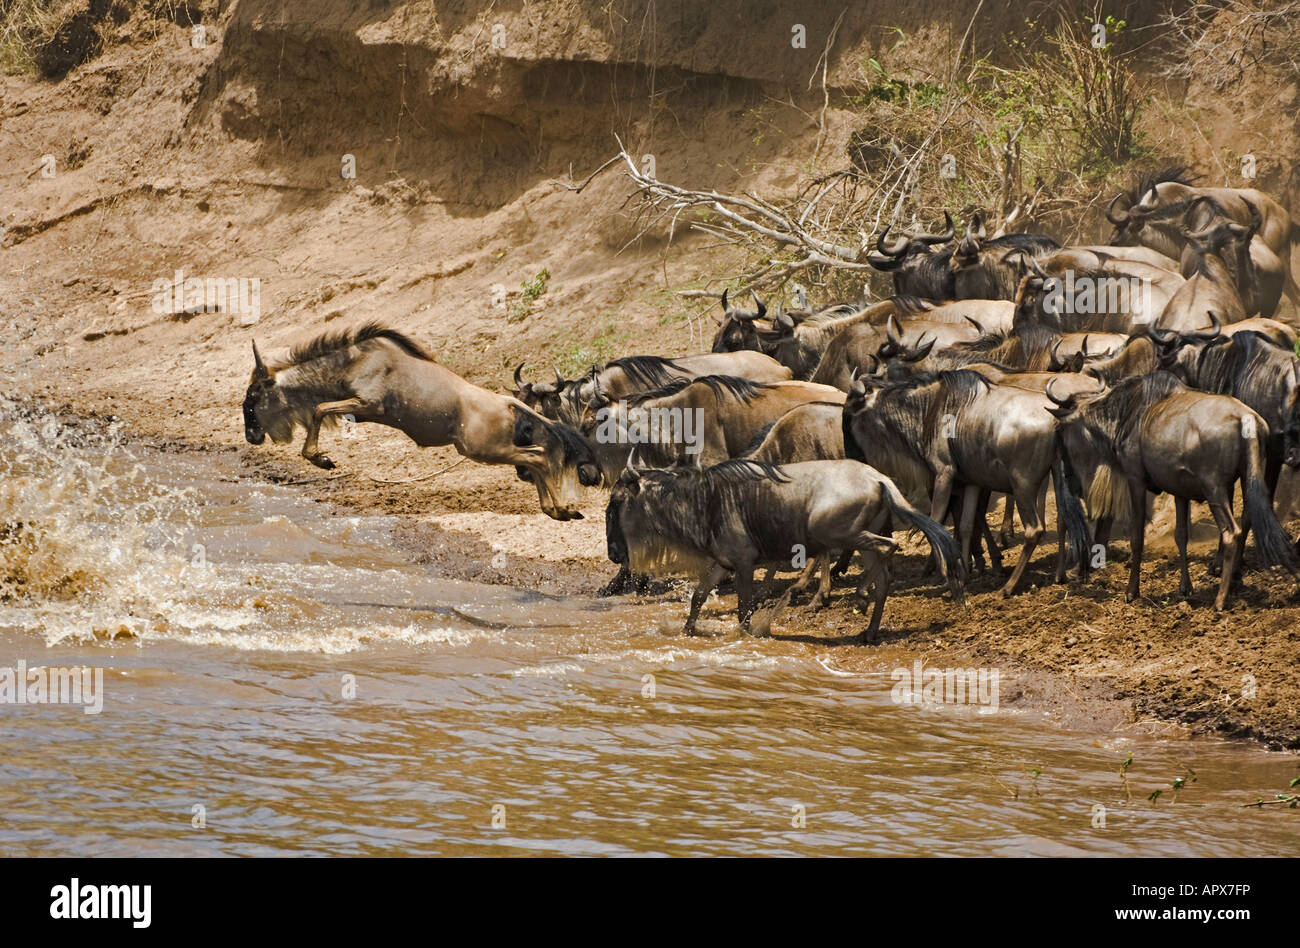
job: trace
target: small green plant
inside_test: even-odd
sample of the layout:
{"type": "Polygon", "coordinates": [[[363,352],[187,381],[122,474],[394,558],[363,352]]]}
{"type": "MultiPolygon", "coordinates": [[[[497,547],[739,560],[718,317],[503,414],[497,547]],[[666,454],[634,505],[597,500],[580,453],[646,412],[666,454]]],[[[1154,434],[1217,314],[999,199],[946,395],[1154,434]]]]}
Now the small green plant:
{"type": "Polygon", "coordinates": [[[514,322],[519,321],[527,317],[531,314],[533,303],[547,292],[550,276],[549,269],[543,268],[534,278],[521,284],[521,293],[520,298],[509,305],[507,321],[514,322]]]}
{"type": "MultiPolygon", "coordinates": [[[[1183,774],[1174,778],[1171,785],[1172,789],[1174,803],[1178,798],[1178,793],[1185,788],[1188,783],[1195,783],[1197,780],[1196,772],[1188,766],[1183,774]]],[[[1156,789],[1146,798],[1151,802],[1157,802],[1164,793],[1164,789],[1156,789]]]]}

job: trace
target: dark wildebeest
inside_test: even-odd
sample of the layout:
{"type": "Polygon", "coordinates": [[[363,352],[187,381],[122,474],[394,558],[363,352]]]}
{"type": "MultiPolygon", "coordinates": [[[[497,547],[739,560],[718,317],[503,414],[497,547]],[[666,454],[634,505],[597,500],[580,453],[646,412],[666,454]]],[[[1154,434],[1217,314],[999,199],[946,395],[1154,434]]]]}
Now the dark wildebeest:
{"type": "Polygon", "coordinates": [[[888,235],[892,224],[886,226],[877,239],[878,254],[869,254],[867,258],[872,267],[883,272],[892,272],[895,294],[933,300],[951,300],[956,298],[952,272],[949,265],[952,250],[937,252],[931,248],[952,241],[955,231],[951,215],[945,212],[945,230],[937,235],[918,231],[905,233],[898,241],[888,242],[888,235]]]}
{"type": "Polygon", "coordinates": [[[331,469],[336,465],[317,448],[321,424],[346,415],[357,422],[373,422],[401,430],[421,447],[452,445],[462,455],[480,463],[514,465],[520,478],[535,484],[543,512],[557,520],[579,519],[580,486],[599,484],[600,474],[591,446],[574,430],[550,421],[517,400],[475,386],[440,365],[404,334],[371,322],[354,330],[325,334],[292,349],[287,359],[265,363],[254,344],[255,365],[243,404],[246,440],[257,446],[269,435],[277,443],[291,443],[298,426],[307,429],[301,455],[320,468],[331,469]]]}
{"type": "MultiPolygon", "coordinates": [[[[1260,333],[1244,332],[1230,337],[1220,337],[1201,345],[1188,345],[1180,338],[1160,353],[1162,367],[1167,369],[1193,388],[1206,392],[1232,396],[1259,414],[1267,426],[1264,476],[1270,502],[1274,496],[1283,463],[1295,470],[1300,466],[1300,364],[1294,352],[1281,348],[1260,333]]],[[[1249,523],[1243,525],[1248,536],[1249,523]]]]}
{"type": "Polygon", "coordinates": [[[754,571],[761,564],[787,564],[801,549],[809,558],[847,549],[860,551],[865,566],[857,594],[865,601],[868,586],[874,583],[874,609],[861,640],[870,641],[877,631],[890,585],[890,559],[897,547],[891,535],[893,524],[922,531],[937,556],[954,598],[961,601],[961,568],[956,547],[941,526],[912,507],[891,480],[865,464],[846,460],[824,460],[777,466],[741,459],[704,469],[628,470],[618,479],[607,512],[607,536],[610,559],[630,561],[636,569],[654,572],[690,572],[699,577],[683,632],[693,634],[702,603],[729,571],[735,571],[739,627],[746,632],[756,605],[754,571]]]}
{"type": "Polygon", "coordinates": [[[956,530],[962,544],[962,563],[968,563],[977,515],[982,514],[981,491],[1011,494],[1025,526],[1025,543],[1019,561],[1002,591],[1005,597],[1018,591],[1035,548],[1044,530],[1046,481],[1052,476],[1057,486],[1058,514],[1061,522],[1057,579],[1063,582],[1066,566],[1066,538],[1076,559],[1083,560],[1088,546],[1087,525],[1079,502],[1067,503],[1061,491],[1063,472],[1056,442],[1056,423],[1046,410],[1052,406],[1042,393],[1011,386],[995,385],[978,373],[964,369],[924,375],[902,382],[882,384],[869,377],[859,378],[844,411],[846,453],[908,484],[925,484],[931,495],[931,517],[943,518],[954,491],[963,491],[961,522],[956,530]]]}
{"type": "MultiPolygon", "coordinates": [[[[1241,552],[1243,530],[1234,516],[1231,499],[1235,482],[1242,481],[1245,513],[1255,530],[1259,554],[1266,566],[1283,566],[1300,579],[1300,558],[1274,515],[1263,478],[1264,443],[1269,431],[1262,417],[1234,398],[1194,391],[1166,371],[1129,379],[1091,396],[1057,397],[1049,387],[1047,395],[1056,405],[1049,410],[1062,421],[1062,438],[1067,458],[1077,450],[1082,435],[1092,436],[1086,450],[1100,448],[1117,474],[1113,489],[1127,490],[1132,511],[1130,575],[1125,601],[1138,598],[1146,518],[1143,514],[1147,490],[1174,494],[1176,506],[1175,538],[1180,555],[1180,594],[1192,592],[1186,553],[1191,500],[1207,502],[1219,528],[1224,561],[1214,609],[1224,610],[1241,552]]],[[[1076,487],[1067,474],[1065,492],[1072,495],[1076,487]]]]}
{"type": "MultiPolygon", "coordinates": [[[[1024,255],[1012,258],[1007,262],[1024,276],[1030,277],[1036,311],[1066,332],[1117,332],[1126,334],[1156,323],[1170,300],[1187,282],[1179,273],[1138,262],[1120,260],[1092,251],[1065,250],[1040,260],[1024,255]]],[[[1026,284],[1022,281],[1017,293],[1023,293],[1026,284]]]]}
{"type": "MultiPolygon", "coordinates": [[[[744,454],[754,443],[758,433],[795,406],[816,401],[842,402],[843,394],[833,389],[805,382],[758,383],[725,376],[708,376],[678,380],[661,388],[614,402],[599,393],[588,405],[579,428],[588,433],[606,486],[615,483],[635,449],[641,459],[662,467],[677,464],[708,466],[744,454]]],[[[623,562],[618,575],[602,590],[606,595],[624,588],[632,575],[629,565],[623,562]]]]}
{"type": "MultiPolygon", "coordinates": [[[[745,459],[778,465],[817,460],[836,460],[845,458],[842,424],[843,405],[837,402],[812,402],[792,408],[755,437],[756,445],[744,455],[745,459]]],[[[827,604],[830,595],[831,565],[829,555],[810,559],[789,594],[800,593],[806,588],[819,567],[821,572],[820,587],[808,607],[815,610],[827,604]]],[[[850,551],[840,559],[835,570],[841,574],[848,563],[850,551]]],[[[773,571],[767,575],[770,583],[773,571]]]]}
{"type": "Polygon", "coordinates": [[[993,299],[1012,300],[1016,299],[1021,273],[1016,261],[1020,256],[1045,257],[1061,249],[1054,239],[1043,235],[1016,233],[991,239],[987,239],[982,218],[978,213],[972,218],[966,234],[953,251],[949,265],[953,272],[955,299],[993,299]]]}
{"type": "Polygon", "coordinates": [[[1182,167],[1165,169],[1144,175],[1130,190],[1116,195],[1107,208],[1106,216],[1115,227],[1110,243],[1121,245],[1141,244],[1180,260],[1185,241],[1182,226],[1186,212],[1201,198],[1208,198],[1218,213],[1242,226],[1251,224],[1251,205],[1261,217],[1256,239],[1251,241],[1250,253],[1260,273],[1281,273],[1282,290],[1295,306],[1300,307],[1300,288],[1296,287],[1291,269],[1292,248],[1300,236],[1300,230],[1282,205],[1269,196],[1255,189],[1207,188],[1194,186],[1182,167]]]}
{"type": "Polygon", "coordinates": [[[569,425],[578,424],[586,408],[599,392],[615,400],[634,394],[658,388],[677,380],[708,375],[730,375],[762,382],[789,380],[792,374],[773,359],[759,352],[744,351],[692,355],[670,358],[643,355],[615,359],[575,379],[565,380],[556,369],[554,383],[529,383],[522,379],[523,363],[515,369],[516,397],[545,416],[569,425]]]}

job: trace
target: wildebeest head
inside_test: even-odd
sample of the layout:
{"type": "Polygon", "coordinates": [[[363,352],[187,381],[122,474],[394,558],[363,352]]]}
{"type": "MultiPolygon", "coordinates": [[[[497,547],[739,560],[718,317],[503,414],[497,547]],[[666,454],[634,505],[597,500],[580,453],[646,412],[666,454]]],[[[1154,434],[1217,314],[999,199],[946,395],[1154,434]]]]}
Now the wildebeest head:
{"type": "Polygon", "coordinates": [[[575,383],[564,379],[558,369],[553,367],[556,381],[532,383],[523,380],[522,371],[525,363],[520,363],[514,371],[515,395],[519,400],[548,418],[555,419],[559,417],[560,406],[563,393],[575,383]]]}
{"type": "Polygon", "coordinates": [[[895,293],[939,300],[952,298],[948,268],[949,251],[938,253],[931,248],[952,241],[955,229],[951,216],[945,211],[945,230],[934,235],[921,231],[909,231],[893,241],[887,239],[893,224],[886,226],[876,240],[877,254],[868,254],[867,260],[875,270],[893,273],[895,293]]]}
{"type": "Polygon", "coordinates": [[[754,321],[766,319],[766,306],[754,292],[753,296],[757,309],[753,312],[729,305],[727,290],[720,295],[724,316],[720,319],[714,317],[719,327],[714,338],[711,351],[716,353],[747,350],[764,351],[759,336],[759,328],[754,321]]]}
{"type": "Polygon", "coordinates": [[[243,403],[243,414],[246,440],[251,444],[261,445],[268,435],[277,443],[287,443],[293,440],[295,425],[299,422],[285,393],[278,386],[274,375],[265,364],[254,341],[253,350],[255,365],[243,403]]]}
{"type": "Polygon", "coordinates": [[[544,513],[556,520],[582,519],[583,515],[578,508],[581,497],[581,486],[597,486],[603,480],[592,447],[576,430],[516,407],[512,443],[517,447],[532,448],[533,459],[529,464],[516,466],[518,478],[536,485],[540,505],[544,513]]]}
{"type": "Polygon", "coordinates": [[[1139,177],[1128,190],[1116,194],[1108,204],[1104,215],[1114,228],[1108,243],[1117,246],[1146,246],[1177,260],[1181,247],[1174,216],[1162,210],[1158,189],[1162,186],[1188,187],[1193,183],[1185,167],[1176,166],[1147,172],[1139,177]]]}
{"type": "Polygon", "coordinates": [[[1022,261],[1060,248],[1056,241],[1044,235],[1016,233],[988,239],[982,215],[974,214],[966,233],[953,252],[949,266],[952,273],[954,295],[956,299],[1015,299],[1024,268],[1022,261]]]}
{"type": "Polygon", "coordinates": [[[1217,203],[1207,197],[1200,197],[1191,202],[1184,216],[1182,234],[1186,241],[1181,260],[1184,275],[1188,276],[1200,269],[1207,253],[1218,256],[1232,276],[1239,291],[1247,291],[1256,278],[1249,249],[1253,238],[1262,224],[1262,217],[1254,204],[1247,200],[1243,201],[1249,211],[1249,224],[1241,224],[1228,217],[1217,203]]]}
{"type": "Polygon", "coordinates": [[[708,491],[700,489],[707,481],[705,473],[691,466],[667,470],[638,468],[634,453],[612,490],[606,513],[607,554],[611,560],[622,565],[629,565],[634,572],[697,572],[710,562],[709,558],[682,541],[684,537],[695,537],[703,544],[709,515],[708,491]]]}

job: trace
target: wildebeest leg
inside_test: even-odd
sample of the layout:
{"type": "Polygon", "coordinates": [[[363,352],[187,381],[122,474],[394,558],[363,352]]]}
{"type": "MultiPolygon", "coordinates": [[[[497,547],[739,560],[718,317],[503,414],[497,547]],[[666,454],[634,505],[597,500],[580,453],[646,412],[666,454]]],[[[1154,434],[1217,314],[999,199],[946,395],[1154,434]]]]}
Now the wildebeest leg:
{"type": "Polygon", "coordinates": [[[839,577],[844,574],[851,562],[855,551],[851,548],[842,552],[831,570],[831,575],[839,577]]]}
{"type": "Polygon", "coordinates": [[[620,566],[615,576],[603,587],[596,594],[601,597],[607,597],[625,592],[632,581],[632,575],[628,566],[620,566]]]}
{"type": "Polygon", "coordinates": [[[865,601],[868,582],[874,586],[874,604],[868,626],[861,634],[860,640],[864,645],[873,642],[877,634],[891,583],[889,564],[896,545],[892,539],[863,531],[856,543],[863,556],[863,575],[856,595],[865,601]]]}
{"type": "Polygon", "coordinates": [[[751,563],[737,562],[734,573],[737,601],[737,608],[738,624],[741,632],[746,633],[750,632],[750,619],[756,607],[754,576],[754,565],[751,563]]]}
{"type": "Polygon", "coordinates": [[[1179,555],[1180,575],[1179,594],[1185,596],[1189,596],[1193,590],[1190,578],[1187,551],[1189,528],[1190,501],[1186,497],[1176,496],[1175,501],[1176,520],[1175,527],[1175,539],[1179,555]]]}
{"type": "Polygon", "coordinates": [[[1001,591],[1003,597],[1008,597],[1019,591],[1027,568],[1043,532],[1043,514],[1039,506],[1039,499],[1046,496],[1037,485],[1014,484],[1014,495],[1024,529],[1025,538],[1020,557],[1013,572],[1001,591]]]}
{"type": "Polygon", "coordinates": [[[1234,574],[1240,559],[1244,534],[1232,511],[1231,503],[1218,499],[1209,501],[1210,509],[1220,529],[1220,544],[1223,551],[1223,563],[1218,592],[1214,605],[1215,611],[1223,611],[1226,607],[1234,574]]]}
{"type": "MultiPolygon", "coordinates": [[[[1216,550],[1212,558],[1209,568],[1209,572],[1211,576],[1217,577],[1221,575],[1225,550],[1222,542],[1216,550]]],[[[1228,486],[1228,497],[1227,502],[1230,509],[1234,503],[1235,489],[1235,483],[1228,486]]]]}
{"type": "Polygon", "coordinates": [[[1145,504],[1146,492],[1144,484],[1140,481],[1130,480],[1128,486],[1133,513],[1130,529],[1130,576],[1125,598],[1127,603],[1137,599],[1140,594],[1140,580],[1145,528],[1145,504]]]}
{"type": "Polygon", "coordinates": [[[1003,519],[999,533],[999,538],[1003,546],[1007,546],[1011,544],[1014,536],[1014,498],[1008,494],[1005,498],[1003,519]]]}
{"type": "Polygon", "coordinates": [[[338,401],[319,403],[314,409],[302,450],[302,456],[315,465],[327,470],[335,467],[334,462],[318,451],[318,442],[320,427],[326,418],[335,415],[360,414],[365,404],[362,399],[356,397],[338,401]]]}
{"type": "MultiPolygon", "coordinates": [[[[823,560],[824,556],[816,556],[806,563],[799,576],[787,592],[792,594],[802,593],[808,586],[819,565],[823,560]]],[[[771,575],[775,571],[775,567],[769,567],[769,584],[771,575]]]]}
{"type": "Polygon", "coordinates": [[[701,575],[691,599],[689,615],[683,628],[684,635],[694,635],[696,624],[701,607],[712,591],[726,575],[728,571],[725,566],[715,563],[704,571],[701,575]]]}
{"type": "Polygon", "coordinates": [[[966,487],[962,495],[960,521],[957,528],[957,536],[960,543],[961,555],[961,561],[966,568],[972,568],[972,562],[970,557],[972,541],[975,534],[975,523],[977,512],[983,520],[983,505],[978,503],[980,491],[978,487],[973,485],[966,487]]]}
{"type": "MultiPolygon", "coordinates": [[[[829,555],[822,555],[819,559],[822,566],[821,573],[821,579],[818,591],[809,604],[809,608],[813,610],[820,609],[828,605],[831,588],[831,563],[829,555]]],[[[850,556],[853,550],[849,550],[850,556]]]]}
{"type": "MultiPolygon", "coordinates": [[[[1003,562],[1001,552],[992,530],[988,527],[987,512],[991,496],[989,491],[981,491],[981,499],[979,507],[979,521],[980,533],[988,550],[991,572],[1000,575],[1003,571],[1003,562]]],[[[978,559],[978,546],[976,545],[975,554],[978,559]]]]}

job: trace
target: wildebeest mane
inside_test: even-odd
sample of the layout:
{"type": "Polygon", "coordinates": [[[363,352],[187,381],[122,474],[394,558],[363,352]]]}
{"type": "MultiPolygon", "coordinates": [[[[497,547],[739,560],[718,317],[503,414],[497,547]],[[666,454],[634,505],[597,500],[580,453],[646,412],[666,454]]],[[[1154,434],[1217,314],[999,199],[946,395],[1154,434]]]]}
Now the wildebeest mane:
{"type": "Polygon", "coordinates": [[[674,380],[655,390],[629,395],[625,402],[631,407],[653,399],[663,398],[678,394],[690,385],[705,384],[719,401],[728,396],[743,402],[751,401],[759,392],[773,387],[772,383],[761,383],[735,376],[717,375],[710,375],[698,377],[674,380]]]}
{"type": "Polygon", "coordinates": [[[1129,199],[1130,204],[1137,204],[1144,195],[1159,184],[1164,183],[1174,183],[1190,186],[1194,185],[1196,179],[1190,173],[1186,166],[1178,165],[1148,171],[1140,175],[1125,193],[1129,199]]]}
{"type": "Polygon", "coordinates": [[[432,362],[433,358],[416,343],[402,332],[372,321],[355,328],[323,333],[304,343],[294,346],[290,351],[288,361],[284,367],[306,363],[373,339],[387,339],[413,357],[432,362]]]}
{"type": "Polygon", "coordinates": [[[1227,338],[1220,337],[1199,348],[1194,357],[1193,378],[1195,387],[1204,391],[1231,395],[1241,398],[1249,393],[1268,393],[1275,396],[1261,401],[1280,401],[1294,375],[1294,357],[1262,332],[1246,331],[1227,338]]]}
{"type": "Polygon", "coordinates": [[[650,355],[639,355],[616,359],[607,363],[600,369],[593,368],[589,376],[594,379],[601,371],[613,368],[621,369],[632,383],[638,387],[647,389],[663,387],[676,379],[669,369],[680,368],[674,359],[650,355]]]}
{"type": "Polygon", "coordinates": [[[1175,376],[1167,371],[1159,370],[1144,376],[1131,376],[1117,383],[1108,392],[1082,406],[1081,414],[1086,421],[1101,431],[1114,447],[1122,446],[1136,430],[1149,407],[1174,392],[1187,387],[1175,376]]]}

